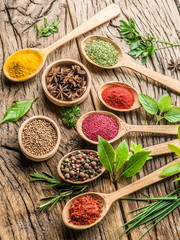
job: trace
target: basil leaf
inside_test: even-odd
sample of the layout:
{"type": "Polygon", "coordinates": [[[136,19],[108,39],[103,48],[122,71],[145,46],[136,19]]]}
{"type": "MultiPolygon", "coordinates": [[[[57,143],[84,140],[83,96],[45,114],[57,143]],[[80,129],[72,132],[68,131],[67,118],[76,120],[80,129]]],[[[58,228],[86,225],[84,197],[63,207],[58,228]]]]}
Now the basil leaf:
{"type": "Polygon", "coordinates": [[[32,104],[36,99],[32,99],[34,100],[22,101],[14,103],[11,107],[7,109],[2,120],[1,119],[0,123],[10,122],[14,122],[21,118],[30,108],[32,104]]]}
{"type": "Polygon", "coordinates": [[[131,156],[124,169],[123,170],[123,171],[120,176],[120,177],[124,177],[126,178],[134,176],[137,172],[138,173],[145,163],[149,156],[150,152],[151,151],[140,151],[142,152],[138,152],[131,156]]]}
{"type": "Polygon", "coordinates": [[[130,149],[133,153],[139,152],[142,148],[142,144],[136,145],[138,144],[136,144],[132,141],[131,140],[130,149]]]}
{"type": "Polygon", "coordinates": [[[180,181],[180,178],[177,178],[172,182],[176,181],[180,181]]]}
{"type": "Polygon", "coordinates": [[[153,114],[157,114],[158,110],[158,105],[156,101],[152,98],[149,96],[144,94],[140,94],[138,97],[140,102],[144,108],[147,112],[153,115],[153,114]]]}
{"type": "Polygon", "coordinates": [[[172,165],[171,165],[163,170],[160,174],[159,176],[162,177],[167,177],[180,173],[180,163],[176,163],[172,165]]]}
{"type": "Polygon", "coordinates": [[[171,150],[173,152],[178,155],[180,155],[180,147],[173,144],[168,144],[168,146],[171,150]]]}
{"type": "Polygon", "coordinates": [[[178,138],[180,141],[180,125],[178,128],[178,138]]]}
{"type": "Polygon", "coordinates": [[[164,118],[168,121],[172,123],[179,122],[180,120],[180,107],[171,107],[169,111],[164,114],[164,118]]]}
{"type": "Polygon", "coordinates": [[[122,142],[121,142],[116,150],[115,156],[116,162],[116,171],[120,171],[119,170],[127,160],[129,156],[129,151],[128,146],[125,140],[122,142]]]}
{"type": "Polygon", "coordinates": [[[171,107],[171,96],[170,98],[169,94],[164,94],[163,97],[162,95],[158,101],[158,106],[161,112],[165,112],[169,110],[171,107]]]}
{"type": "Polygon", "coordinates": [[[111,145],[112,144],[109,144],[106,140],[99,136],[98,139],[98,144],[97,148],[98,150],[98,154],[100,161],[105,168],[107,170],[111,173],[113,173],[114,169],[114,159],[115,155],[114,150],[111,145]]]}

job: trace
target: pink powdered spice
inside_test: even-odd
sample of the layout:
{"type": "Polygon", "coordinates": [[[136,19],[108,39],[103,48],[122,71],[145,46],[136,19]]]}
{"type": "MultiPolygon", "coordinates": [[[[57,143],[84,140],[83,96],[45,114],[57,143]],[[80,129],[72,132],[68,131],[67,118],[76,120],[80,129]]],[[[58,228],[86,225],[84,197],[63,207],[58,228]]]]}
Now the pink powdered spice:
{"type": "Polygon", "coordinates": [[[98,141],[98,135],[102,137],[106,140],[108,141],[116,137],[118,133],[119,129],[119,125],[117,121],[112,117],[107,115],[96,113],[94,113],[85,118],[82,124],[82,130],[85,136],[91,140],[96,141],[98,141]]]}

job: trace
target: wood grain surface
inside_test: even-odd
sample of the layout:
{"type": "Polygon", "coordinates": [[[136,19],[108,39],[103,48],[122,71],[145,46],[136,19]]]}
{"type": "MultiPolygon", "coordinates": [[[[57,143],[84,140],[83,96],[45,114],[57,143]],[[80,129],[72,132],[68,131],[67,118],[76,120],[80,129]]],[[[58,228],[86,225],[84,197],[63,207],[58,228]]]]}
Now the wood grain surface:
{"type": "MultiPolygon", "coordinates": [[[[0,90],[0,99],[1,119],[6,109],[15,101],[26,100],[39,97],[30,110],[24,117],[15,123],[7,123],[0,125],[0,142],[1,146],[0,157],[0,239],[5,240],[94,240],[117,239],[122,229],[113,234],[110,233],[134,215],[126,213],[147,203],[124,201],[114,203],[104,220],[94,227],[84,231],[74,231],[67,228],[62,224],[61,212],[65,202],[58,203],[51,211],[39,212],[37,206],[41,204],[40,198],[57,194],[59,190],[43,189],[40,183],[29,183],[29,175],[35,169],[40,172],[47,171],[58,177],[57,166],[59,159],[69,152],[78,149],[95,149],[95,147],[83,141],[78,135],[75,129],[68,130],[62,124],[58,107],[49,102],[43,93],[41,83],[42,70],[34,79],[23,83],[10,83],[1,73],[0,90]],[[27,118],[39,114],[50,117],[58,123],[62,136],[62,140],[57,154],[47,162],[37,163],[27,160],[20,151],[17,140],[17,134],[20,126],[27,118]]],[[[135,18],[141,32],[150,30],[158,38],[168,40],[175,43],[179,43],[180,37],[180,31],[179,16],[180,4],[179,0],[101,0],[97,1],[81,0],[1,0],[0,5],[0,59],[1,69],[6,58],[18,49],[30,47],[44,48],[66,34],[102,9],[112,3],[119,4],[121,11],[120,16],[113,20],[113,24],[117,25],[119,19],[135,18]],[[44,16],[50,21],[57,19],[61,20],[59,33],[38,40],[34,26],[36,22],[41,26],[44,16]]],[[[127,52],[129,48],[120,37],[116,29],[107,23],[102,26],[67,44],[50,54],[43,69],[54,60],[65,58],[71,58],[82,61],[91,72],[93,83],[91,93],[84,103],[80,105],[82,114],[95,109],[108,110],[100,104],[97,95],[98,88],[104,83],[110,81],[120,81],[131,85],[141,92],[156,98],[167,92],[171,95],[174,105],[180,105],[179,96],[165,87],[129,70],[123,69],[105,70],[92,66],[83,59],[80,50],[80,41],[90,34],[101,34],[114,40],[127,52]]],[[[117,185],[112,184],[107,174],[89,184],[89,190],[108,193],[120,188],[146,175],[172,161],[174,155],[155,157],[146,164],[137,176],[132,179],[123,180],[117,185]]],[[[179,219],[180,209],[176,210],[162,221],[148,234],[143,238],[147,240],[180,240],[180,223],[179,219]]],[[[149,60],[146,66],[168,76],[178,79],[180,74],[167,70],[167,63],[172,59],[178,59],[180,56],[179,47],[160,50],[154,60],[149,60]]],[[[138,143],[142,143],[144,147],[174,139],[170,136],[154,134],[130,133],[125,138],[128,142],[132,140],[138,143]]],[[[130,112],[118,114],[123,120],[130,124],[154,124],[154,119],[141,109],[130,112]]],[[[167,194],[179,184],[171,182],[172,178],[140,191],[152,197],[160,197],[167,194]]],[[[132,231],[130,235],[121,237],[122,240],[137,240],[146,230],[141,227],[132,231]]],[[[143,197],[139,192],[131,195],[133,197],[143,197]]],[[[114,144],[115,148],[121,140],[114,144]]],[[[136,62],[141,63],[137,58],[136,62]]]]}

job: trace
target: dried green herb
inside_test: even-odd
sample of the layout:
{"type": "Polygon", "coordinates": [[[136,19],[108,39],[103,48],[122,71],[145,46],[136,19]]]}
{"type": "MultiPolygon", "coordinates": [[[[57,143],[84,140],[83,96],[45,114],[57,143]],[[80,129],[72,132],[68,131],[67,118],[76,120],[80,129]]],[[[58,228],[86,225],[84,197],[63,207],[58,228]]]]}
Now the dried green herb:
{"type": "Polygon", "coordinates": [[[15,122],[21,118],[24,114],[28,112],[28,111],[32,105],[32,103],[37,99],[31,99],[33,100],[23,101],[17,102],[13,104],[10,108],[7,109],[2,120],[1,119],[0,123],[11,122],[15,122]]]}
{"type": "Polygon", "coordinates": [[[42,185],[42,187],[57,187],[61,190],[60,191],[59,195],[46,197],[41,199],[42,200],[50,200],[45,203],[39,206],[38,207],[38,208],[42,213],[47,207],[50,211],[54,205],[59,201],[65,200],[69,197],[82,193],[88,186],[89,185],[81,184],[83,185],[72,184],[68,182],[66,182],[59,178],[57,178],[46,172],[42,172],[42,174],[38,173],[35,169],[34,173],[30,174],[31,177],[30,182],[41,181],[43,181],[50,184],[42,185]]]}
{"type": "Polygon", "coordinates": [[[71,128],[75,126],[77,121],[77,117],[81,116],[80,115],[80,110],[79,106],[75,105],[74,105],[70,107],[62,107],[60,111],[62,118],[63,123],[69,128],[71,128]]]}
{"type": "Polygon", "coordinates": [[[54,22],[50,23],[48,22],[46,18],[44,18],[44,26],[42,26],[39,28],[37,24],[35,26],[37,31],[38,37],[46,37],[50,36],[50,35],[58,32],[59,31],[58,26],[60,22],[59,20],[55,20],[54,22]]]}
{"type": "Polygon", "coordinates": [[[99,38],[97,38],[86,44],[85,49],[85,51],[89,58],[97,64],[99,65],[106,66],[111,66],[115,65],[118,61],[118,52],[114,45],[107,41],[103,40],[99,38]]]}
{"type": "Polygon", "coordinates": [[[140,94],[138,97],[140,102],[145,110],[150,114],[155,116],[157,120],[157,124],[160,120],[165,119],[171,123],[179,122],[180,120],[180,107],[178,107],[172,106],[172,102],[171,97],[167,94],[162,95],[157,102],[156,100],[155,100],[149,96],[144,94],[140,94]]]}
{"type": "Polygon", "coordinates": [[[130,18],[128,21],[120,20],[119,22],[120,26],[115,26],[111,24],[112,26],[117,28],[119,32],[123,37],[127,44],[131,46],[130,51],[127,53],[135,58],[140,57],[143,65],[146,64],[147,60],[149,57],[154,58],[155,54],[156,51],[161,49],[168,48],[176,46],[180,46],[180,44],[175,44],[164,40],[156,39],[153,35],[152,33],[147,33],[147,36],[143,36],[139,31],[134,20],[130,18]],[[163,47],[156,47],[157,43],[162,43],[167,45],[163,47]]]}

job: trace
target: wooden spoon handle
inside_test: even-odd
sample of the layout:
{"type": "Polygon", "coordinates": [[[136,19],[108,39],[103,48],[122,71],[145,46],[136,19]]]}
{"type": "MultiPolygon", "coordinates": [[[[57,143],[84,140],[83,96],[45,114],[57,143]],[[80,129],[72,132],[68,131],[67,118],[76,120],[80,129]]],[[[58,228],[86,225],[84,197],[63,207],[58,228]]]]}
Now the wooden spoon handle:
{"type": "Polygon", "coordinates": [[[125,63],[125,67],[126,67],[142,74],[158,82],[179,93],[180,93],[180,81],[174,79],[157,72],[140,65],[134,62],[129,60],[130,59],[126,59],[125,63]]]}
{"type": "Polygon", "coordinates": [[[127,195],[139,190],[152,184],[160,181],[164,179],[165,178],[160,177],[159,175],[162,171],[165,168],[171,165],[176,163],[180,163],[180,158],[179,158],[175,160],[161,168],[142,178],[141,179],[134,182],[125,187],[122,188],[117,191],[113,192],[114,193],[108,194],[106,195],[106,199],[109,203],[110,204],[114,202],[116,200],[127,195]]]}
{"type": "Polygon", "coordinates": [[[119,6],[115,4],[112,4],[102,10],[79,26],[51,45],[44,49],[43,50],[44,53],[48,55],[49,53],[58,47],[75,38],[85,33],[110,20],[114,18],[120,14],[120,10],[119,6]]]}
{"type": "Polygon", "coordinates": [[[151,151],[150,157],[151,156],[155,156],[164,154],[171,153],[172,151],[168,146],[168,144],[174,144],[180,147],[180,140],[178,139],[170,141],[169,141],[159,144],[148,147],[147,147],[149,151],[151,151]]]}
{"type": "Polygon", "coordinates": [[[129,125],[129,127],[128,131],[131,132],[144,132],[155,133],[170,134],[177,135],[178,133],[178,126],[180,125],[156,125],[158,126],[154,125],[129,125]]]}

